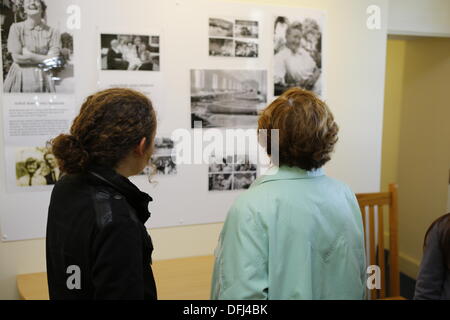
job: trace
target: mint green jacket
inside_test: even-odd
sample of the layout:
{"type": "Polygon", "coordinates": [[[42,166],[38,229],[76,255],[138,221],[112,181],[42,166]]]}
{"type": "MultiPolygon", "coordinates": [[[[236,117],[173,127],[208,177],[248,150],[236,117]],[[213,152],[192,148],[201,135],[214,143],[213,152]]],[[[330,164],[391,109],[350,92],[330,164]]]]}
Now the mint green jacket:
{"type": "Polygon", "coordinates": [[[302,169],[282,166],[271,168],[266,175],[259,177],[246,192],[239,197],[229,211],[221,233],[216,251],[212,282],[211,298],[232,300],[246,299],[361,299],[365,297],[366,271],[364,237],[361,213],[355,196],[348,186],[341,182],[324,175],[322,169],[307,172],[302,169]]]}

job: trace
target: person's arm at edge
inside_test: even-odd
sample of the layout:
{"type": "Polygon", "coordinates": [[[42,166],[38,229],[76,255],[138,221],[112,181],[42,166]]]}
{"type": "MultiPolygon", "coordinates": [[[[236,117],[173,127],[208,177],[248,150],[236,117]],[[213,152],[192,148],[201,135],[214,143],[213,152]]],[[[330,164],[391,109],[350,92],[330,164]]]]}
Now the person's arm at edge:
{"type": "Polygon", "coordinates": [[[445,271],[442,254],[439,242],[439,224],[436,224],[430,231],[426,240],[426,244],[416,283],[414,298],[414,300],[440,300],[441,298],[442,288],[445,275],[445,271]]]}

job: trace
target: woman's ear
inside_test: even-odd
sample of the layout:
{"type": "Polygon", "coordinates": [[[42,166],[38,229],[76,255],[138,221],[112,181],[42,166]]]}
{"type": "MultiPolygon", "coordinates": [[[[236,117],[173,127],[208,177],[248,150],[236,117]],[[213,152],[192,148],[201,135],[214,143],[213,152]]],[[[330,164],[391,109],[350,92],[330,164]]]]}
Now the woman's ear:
{"type": "Polygon", "coordinates": [[[140,141],[138,145],[135,150],[136,153],[140,156],[146,155],[145,154],[147,150],[147,141],[146,137],[143,137],[140,141]]]}

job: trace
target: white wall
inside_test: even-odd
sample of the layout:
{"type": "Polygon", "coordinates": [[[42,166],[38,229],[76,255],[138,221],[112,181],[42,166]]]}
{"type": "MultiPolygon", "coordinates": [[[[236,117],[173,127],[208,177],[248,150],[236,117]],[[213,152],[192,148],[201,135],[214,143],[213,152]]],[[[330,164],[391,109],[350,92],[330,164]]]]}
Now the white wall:
{"type": "Polygon", "coordinates": [[[388,33],[394,35],[432,36],[450,37],[450,0],[389,0],[389,10],[388,33]]]}
{"type": "MultiPolygon", "coordinates": [[[[349,183],[355,192],[379,191],[384,87],[384,79],[387,26],[387,0],[284,0],[246,1],[236,2],[230,1],[192,0],[174,1],[164,0],[165,12],[160,13],[169,23],[165,33],[176,37],[167,42],[168,58],[179,59],[183,69],[169,68],[167,77],[175,77],[174,82],[170,81],[167,86],[167,104],[173,108],[180,106],[185,112],[188,107],[188,95],[189,85],[178,74],[188,74],[185,69],[189,68],[189,54],[195,53],[197,49],[187,39],[198,35],[194,34],[184,37],[182,32],[194,21],[205,19],[210,14],[219,14],[225,11],[220,9],[229,4],[225,13],[232,14],[236,10],[240,15],[263,9],[288,15],[292,10],[288,7],[306,7],[327,11],[327,24],[325,48],[325,57],[327,100],[341,128],[338,146],[331,162],[326,168],[329,175],[336,177],[349,183]],[[373,4],[381,6],[383,22],[381,30],[369,30],[366,26],[367,15],[366,10],[368,6],[373,4]],[[183,14],[179,20],[177,15],[183,14]]],[[[221,223],[215,224],[158,229],[150,229],[155,245],[155,259],[212,254],[221,228],[221,223]]],[[[45,252],[44,239],[7,243],[0,243],[0,299],[16,299],[15,274],[45,271],[45,252]]],[[[94,47],[91,40],[96,38],[90,34],[97,26],[91,21],[106,21],[111,14],[112,20],[118,29],[118,21],[122,21],[127,27],[132,24],[145,28],[146,14],[152,7],[148,0],[133,0],[133,6],[123,5],[121,1],[102,0],[93,2],[85,0],[79,3],[86,3],[90,10],[83,11],[83,28],[87,28],[89,47],[94,47]],[[103,19],[98,19],[98,15],[103,15],[103,19]],[[147,10],[135,10],[143,7],[147,10]],[[137,19],[140,23],[131,23],[137,19]]],[[[81,49],[78,59],[88,70],[83,76],[82,90],[84,94],[96,89],[96,83],[90,78],[95,78],[96,62],[91,57],[97,53],[81,49]]],[[[3,153],[0,147],[0,184],[5,180],[3,153]]],[[[0,188],[1,199],[7,199],[4,186],[0,188]]],[[[46,208],[47,203],[37,203],[41,211],[46,208]]],[[[168,214],[167,212],[153,212],[153,216],[168,214]]],[[[206,67],[214,67],[210,61],[206,61],[206,67]]],[[[190,191],[189,183],[185,188],[187,195],[190,191]]],[[[233,62],[228,61],[228,67],[233,68],[233,62]]],[[[198,62],[195,67],[202,66],[198,62]]],[[[269,17],[265,23],[270,23],[269,17]]],[[[217,208],[226,211],[227,208],[217,208]]]]}

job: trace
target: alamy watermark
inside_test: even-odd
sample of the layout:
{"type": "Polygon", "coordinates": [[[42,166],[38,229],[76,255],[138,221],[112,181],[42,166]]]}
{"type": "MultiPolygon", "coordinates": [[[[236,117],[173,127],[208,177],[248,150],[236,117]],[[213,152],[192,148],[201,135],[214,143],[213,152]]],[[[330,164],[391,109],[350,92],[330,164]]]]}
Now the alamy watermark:
{"type": "MultiPolygon", "coordinates": [[[[174,143],[174,148],[171,155],[172,159],[177,165],[188,164],[209,164],[212,155],[225,157],[237,155],[248,155],[251,161],[263,168],[275,165],[276,168],[279,164],[279,129],[266,130],[245,129],[218,129],[214,128],[204,130],[201,126],[201,122],[195,122],[194,129],[177,129],[172,133],[171,138],[174,143]]],[[[275,170],[271,170],[270,174],[273,174],[275,170]]]]}
{"type": "Polygon", "coordinates": [[[369,276],[366,281],[366,287],[370,290],[377,289],[381,289],[381,270],[379,266],[375,265],[371,265],[367,268],[366,273],[371,276],[369,276]]]}
{"type": "Polygon", "coordinates": [[[69,290],[75,290],[73,289],[80,290],[81,288],[81,269],[79,266],[75,265],[71,265],[67,267],[66,272],[69,275],[66,282],[66,285],[69,290]]]}
{"type": "Polygon", "coordinates": [[[72,4],[67,7],[66,12],[68,16],[67,18],[66,25],[69,30],[80,30],[81,28],[81,9],[79,5],[76,5],[72,4]]]}
{"type": "Polygon", "coordinates": [[[368,15],[367,22],[366,20],[366,25],[369,30],[380,30],[381,28],[381,8],[377,5],[371,5],[367,7],[366,12],[368,15]]]}

